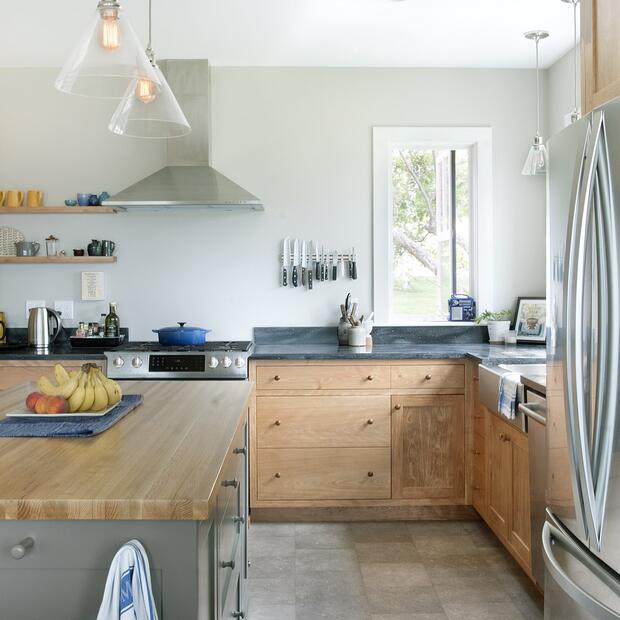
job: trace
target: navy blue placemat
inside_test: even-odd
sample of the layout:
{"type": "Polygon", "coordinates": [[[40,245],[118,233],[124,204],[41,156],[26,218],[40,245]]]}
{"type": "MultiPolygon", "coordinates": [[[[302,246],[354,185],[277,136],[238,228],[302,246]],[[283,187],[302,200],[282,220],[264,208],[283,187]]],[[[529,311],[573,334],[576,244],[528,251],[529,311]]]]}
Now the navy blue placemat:
{"type": "Polygon", "coordinates": [[[122,399],[113,409],[103,416],[94,418],[80,416],[76,414],[74,418],[55,420],[49,417],[39,418],[16,418],[10,417],[0,421],[0,437],[89,437],[100,433],[108,429],[140,404],[143,399],[142,395],[124,395],[122,399]]]}

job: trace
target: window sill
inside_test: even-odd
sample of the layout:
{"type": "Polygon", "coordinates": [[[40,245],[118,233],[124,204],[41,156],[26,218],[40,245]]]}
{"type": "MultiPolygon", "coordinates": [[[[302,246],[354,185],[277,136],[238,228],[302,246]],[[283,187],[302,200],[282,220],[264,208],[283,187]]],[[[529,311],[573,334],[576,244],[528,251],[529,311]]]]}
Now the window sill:
{"type": "Polygon", "coordinates": [[[405,319],[393,319],[384,325],[389,327],[392,326],[422,327],[447,326],[453,327],[470,326],[478,326],[477,323],[470,321],[447,321],[449,320],[441,321],[409,321],[405,319]]]}

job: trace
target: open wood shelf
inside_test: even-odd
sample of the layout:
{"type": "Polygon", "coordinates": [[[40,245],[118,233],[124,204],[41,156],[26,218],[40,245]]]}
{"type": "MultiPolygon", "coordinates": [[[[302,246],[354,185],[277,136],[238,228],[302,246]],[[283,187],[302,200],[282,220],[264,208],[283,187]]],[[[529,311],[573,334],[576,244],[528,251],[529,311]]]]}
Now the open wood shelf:
{"type": "Polygon", "coordinates": [[[36,215],[59,214],[116,214],[120,209],[114,207],[96,206],[76,206],[72,207],[66,206],[45,206],[43,207],[0,207],[0,215],[16,215],[20,214],[36,215]]]}
{"type": "Polygon", "coordinates": [[[0,263],[21,264],[37,264],[60,263],[64,264],[79,263],[114,263],[118,260],[116,256],[81,256],[77,257],[73,256],[30,256],[26,257],[10,256],[0,256],[0,263]]]}

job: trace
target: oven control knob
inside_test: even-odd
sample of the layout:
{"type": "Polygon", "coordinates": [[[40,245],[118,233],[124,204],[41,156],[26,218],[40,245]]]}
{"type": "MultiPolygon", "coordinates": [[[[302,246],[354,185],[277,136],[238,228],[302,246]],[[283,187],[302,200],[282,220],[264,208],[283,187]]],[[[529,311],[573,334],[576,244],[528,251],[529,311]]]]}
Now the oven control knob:
{"type": "Polygon", "coordinates": [[[210,368],[214,369],[215,368],[219,365],[219,362],[217,358],[215,357],[211,357],[208,364],[210,368]]]}
{"type": "Polygon", "coordinates": [[[243,368],[245,364],[245,359],[244,359],[240,357],[236,357],[234,363],[236,368],[243,368]]]}
{"type": "Polygon", "coordinates": [[[143,365],[143,361],[139,356],[138,358],[137,356],[133,358],[131,363],[134,368],[139,368],[143,365]]]}
{"type": "Polygon", "coordinates": [[[223,365],[225,368],[229,368],[232,364],[232,360],[227,356],[223,358],[223,365]]]}
{"type": "Polygon", "coordinates": [[[116,357],[113,361],[113,365],[114,367],[119,368],[123,366],[124,364],[124,359],[120,357],[116,357]]]}

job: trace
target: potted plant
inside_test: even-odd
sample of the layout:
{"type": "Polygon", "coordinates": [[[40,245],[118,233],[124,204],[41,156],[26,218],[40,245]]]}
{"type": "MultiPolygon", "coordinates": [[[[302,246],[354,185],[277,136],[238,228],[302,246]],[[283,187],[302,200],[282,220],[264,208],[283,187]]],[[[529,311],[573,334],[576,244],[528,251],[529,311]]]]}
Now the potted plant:
{"type": "Polygon", "coordinates": [[[510,328],[512,313],[513,312],[509,309],[493,312],[486,310],[476,318],[476,323],[480,324],[484,322],[487,324],[489,335],[489,343],[500,343],[504,342],[506,335],[510,328]]]}

